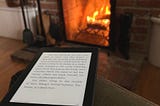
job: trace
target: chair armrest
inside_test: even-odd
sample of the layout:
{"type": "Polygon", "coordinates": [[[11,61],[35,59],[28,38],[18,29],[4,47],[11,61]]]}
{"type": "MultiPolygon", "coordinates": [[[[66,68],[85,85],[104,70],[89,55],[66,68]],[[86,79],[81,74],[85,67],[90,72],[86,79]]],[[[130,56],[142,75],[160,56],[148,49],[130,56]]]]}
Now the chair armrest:
{"type": "Polygon", "coordinates": [[[94,102],[95,100],[94,106],[159,106],[146,99],[133,93],[132,92],[127,90],[128,89],[123,88],[120,86],[108,80],[105,80],[97,79],[95,85],[95,95],[94,102]]]}

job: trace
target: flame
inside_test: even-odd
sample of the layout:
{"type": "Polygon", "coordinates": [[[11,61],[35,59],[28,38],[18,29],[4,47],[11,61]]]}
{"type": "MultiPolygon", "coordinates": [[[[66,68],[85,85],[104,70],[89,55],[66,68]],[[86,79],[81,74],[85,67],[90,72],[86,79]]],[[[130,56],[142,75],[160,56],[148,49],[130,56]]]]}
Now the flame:
{"type": "Polygon", "coordinates": [[[106,7],[106,14],[109,14],[110,16],[111,12],[110,10],[109,7],[106,7]]]}
{"type": "Polygon", "coordinates": [[[97,10],[94,12],[92,16],[87,16],[87,23],[94,23],[105,24],[109,24],[110,23],[110,19],[105,18],[105,17],[103,19],[103,16],[111,16],[109,15],[111,14],[109,6],[102,6],[99,11],[97,10]]]}
{"type": "Polygon", "coordinates": [[[88,16],[87,17],[87,22],[95,22],[96,21],[96,17],[97,17],[99,13],[100,12],[96,11],[94,12],[92,17],[88,16]]]}

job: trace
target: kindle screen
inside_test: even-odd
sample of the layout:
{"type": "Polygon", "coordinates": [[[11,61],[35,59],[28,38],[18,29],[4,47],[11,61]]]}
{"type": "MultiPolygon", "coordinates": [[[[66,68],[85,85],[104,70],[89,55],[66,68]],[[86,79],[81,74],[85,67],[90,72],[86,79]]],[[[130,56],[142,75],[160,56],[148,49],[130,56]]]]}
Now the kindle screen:
{"type": "Polygon", "coordinates": [[[10,101],[10,102],[25,103],[51,104],[62,105],[67,105],[82,106],[85,90],[88,73],[90,62],[91,57],[91,53],[86,53],[80,52],[82,53],[77,53],[71,52],[73,53],[65,52],[60,52],[62,53],[54,52],[44,52],[40,57],[23,82],[10,101]]]}

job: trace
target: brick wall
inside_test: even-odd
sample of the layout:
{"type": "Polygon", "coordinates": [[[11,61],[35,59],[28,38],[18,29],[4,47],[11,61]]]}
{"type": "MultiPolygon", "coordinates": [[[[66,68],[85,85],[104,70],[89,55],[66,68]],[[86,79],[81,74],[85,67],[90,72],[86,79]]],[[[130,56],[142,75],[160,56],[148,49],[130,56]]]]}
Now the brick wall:
{"type": "MultiPolygon", "coordinates": [[[[131,37],[130,44],[131,48],[130,50],[134,52],[145,54],[147,54],[149,45],[150,30],[151,24],[150,17],[153,16],[158,16],[159,13],[160,15],[160,0],[117,0],[117,14],[123,13],[125,12],[129,12],[133,13],[133,23],[130,31],[131,37]]],[[[41,5],[43,9],[44,10],[48,10],[50,14],[51,14],[54,21],[58,21],[58,13],[57,0],[41,0],[41,5]]]]}
{"type": "Polygon", "coordinates": [[[133,23],[130,31],[131,37],[130,43],[131,47],[131,53],[132,51],[144,54],[146,54],[148,53],[149,43],[149,39],[151,35],[150,34],[151,21],[150,20],[151,16],[158,16],[160,13],[160,0],[117,0],[117,9],[116,9],[118,14],[120,13],[129,12],[133,13],[133,23]]]}

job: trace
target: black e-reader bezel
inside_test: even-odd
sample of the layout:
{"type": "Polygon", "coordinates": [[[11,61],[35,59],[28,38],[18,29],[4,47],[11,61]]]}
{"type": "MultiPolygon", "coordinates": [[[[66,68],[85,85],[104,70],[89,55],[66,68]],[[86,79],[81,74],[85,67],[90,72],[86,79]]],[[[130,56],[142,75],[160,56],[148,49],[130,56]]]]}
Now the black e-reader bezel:
{"type": "MultiPolygon", "coordinates": [[[[16,82],[14,85],[8,92],[1,102],[0,106],[63,106],[61,105],[54,105],[42,104],[38,104],[22,103],[18,103],[10,102],[11,98],[13,97],[16,92],[27,76],[31,70],[32,68],[38,60],[41,55],[45,52],[79,52],[77,53],[84,52],[82,53],[87,52],[91,53],[91,59],[89,68],[88,77],[87,79],[85,92],[83,102],[83,106],[93,106],[94,89],[94,85],[96,76],[97,63],[98,53],[98,49],[96,48],[81,47],[79,48],[61,48],[45,47],[47,48],[42,48],[37,54],[31,63],[27,66],[25,70],[18,80],[16,82]]],[[[68,105],[63,105],[66,106],[68,105]]]]}

